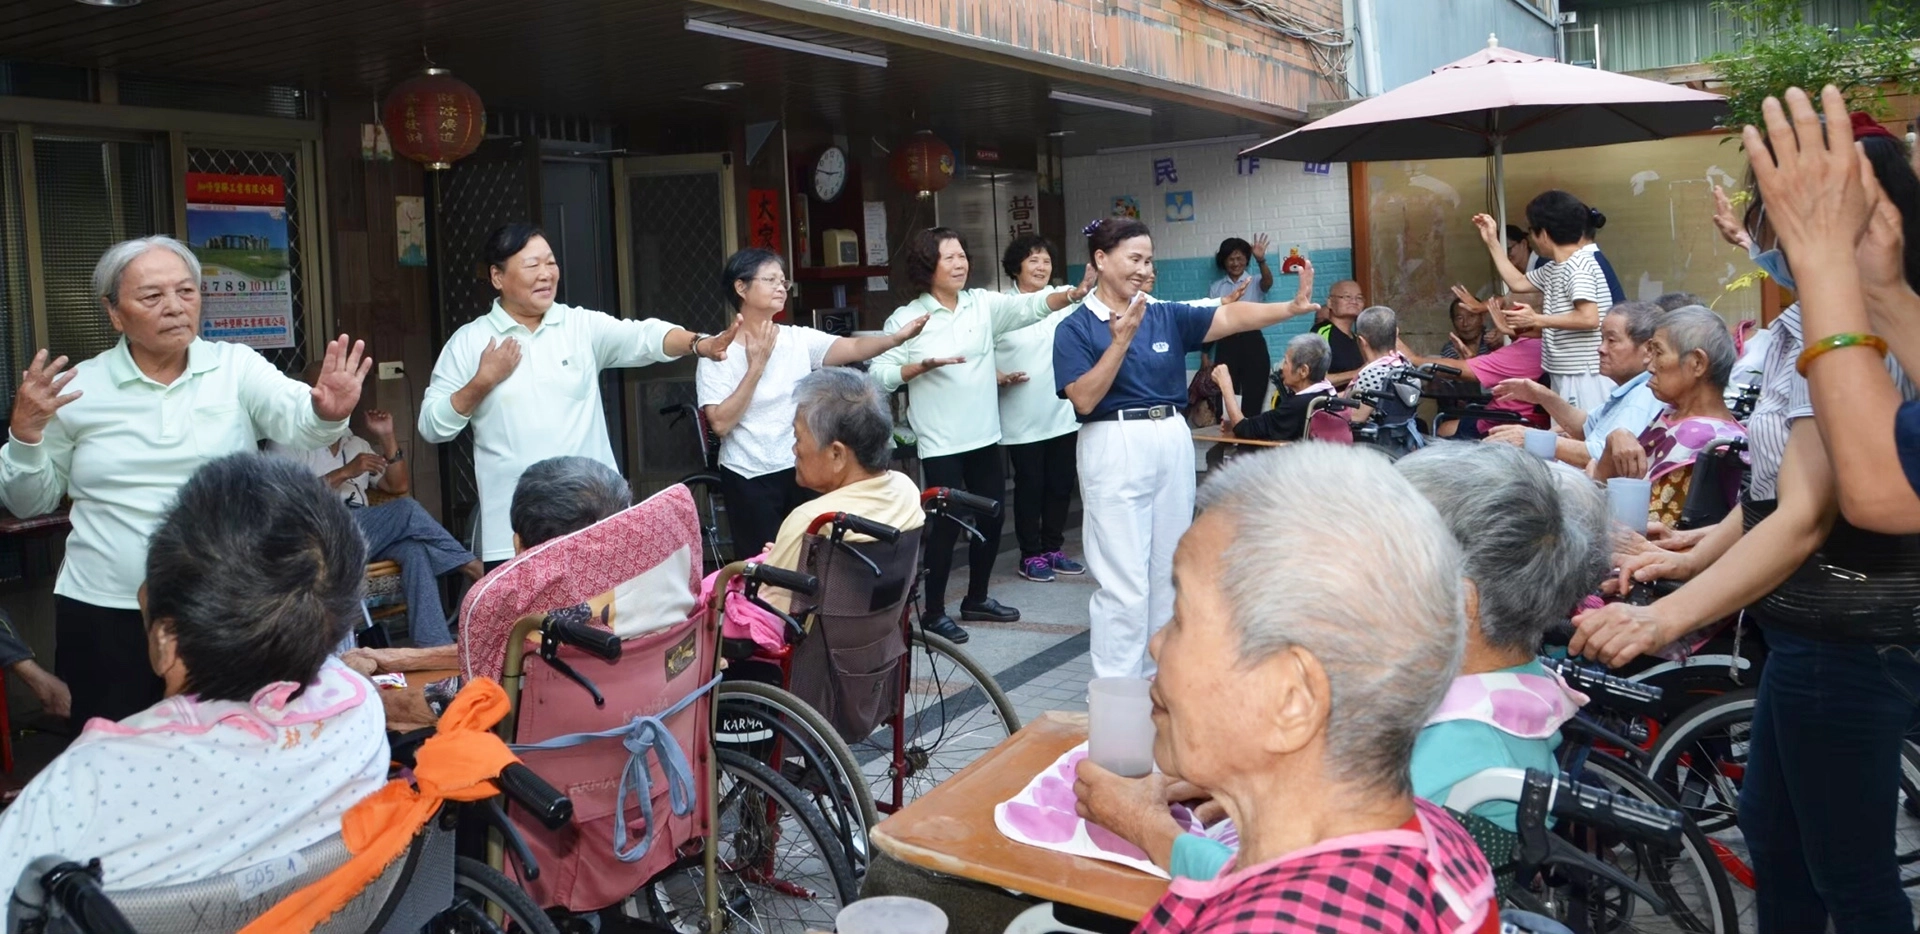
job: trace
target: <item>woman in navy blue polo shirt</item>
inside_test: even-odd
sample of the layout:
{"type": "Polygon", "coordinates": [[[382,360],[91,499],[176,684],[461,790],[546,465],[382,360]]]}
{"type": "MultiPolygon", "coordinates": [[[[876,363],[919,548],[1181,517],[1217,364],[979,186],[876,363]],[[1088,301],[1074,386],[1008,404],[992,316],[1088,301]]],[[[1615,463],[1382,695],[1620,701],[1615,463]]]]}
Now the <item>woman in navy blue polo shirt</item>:
{"type": "Polygon", "coordinates": [[[1107,218],[1085,228],[1090,266],[1097,274],[1097,287],[1055,331],[1054,372],[1057,393],[1072,403],[1081,426],[1077,444],[1087,561],[1100,587],[1090,600],[1091,654],[1095,677],[1142,676],[1153,670],[1146,650],[1151,634],[1170,619],[1173,607],[1172,560],[1177,541],[1191,523],[1195,491],[1194,449],[1184,415],[1187,383],[1186,356],[1206,343],[1313,311],[1311,264],[1303,268],[1294,300],[1275,303],[1231,302],[1216,309],[1150,300],[1143,288],[1153,275],[1153,246],[1148,227],[1135,219],[1107,218]]]}

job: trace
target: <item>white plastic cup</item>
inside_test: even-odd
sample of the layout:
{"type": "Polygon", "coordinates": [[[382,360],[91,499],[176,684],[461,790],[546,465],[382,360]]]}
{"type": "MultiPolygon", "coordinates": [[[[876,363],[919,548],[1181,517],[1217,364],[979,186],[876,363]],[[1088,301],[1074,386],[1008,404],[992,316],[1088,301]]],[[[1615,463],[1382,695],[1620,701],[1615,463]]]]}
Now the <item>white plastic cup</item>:
{"type": "Polygon", "coordinates": [[[1089,757],[1097,764],[1122,776],[1141,777],[1151,773],[1154,765],[1153,746],[1156,732],[1151,716],[1150,680],[1138,678],[1094,678],[1089,685],[1089,757]]]}
{"type": "Polygon", "coordinates": [[[855,901],[842,908],[836,918],[837,934],[946,934],[950,922],[941,908],[923,899],[898,896],[876,896],[855,901]]]}
{"type": "Polygon", "coordinates": [[[1639,534],[1646,534],[1650,504],[1651,481],[1646,479],[1617,477],[1607,480],[1607,489],[1610,508],[1614,520],[1639,534]]]}
{"type": "Polygon", "coordinates": [[[1524,439],[1524,448],[1526,452],[1542,460],[1551,462],[1556,459],[1557,442],[1558,438],[1555,432],[1546,429],[1526,428],[1524,439]]]}

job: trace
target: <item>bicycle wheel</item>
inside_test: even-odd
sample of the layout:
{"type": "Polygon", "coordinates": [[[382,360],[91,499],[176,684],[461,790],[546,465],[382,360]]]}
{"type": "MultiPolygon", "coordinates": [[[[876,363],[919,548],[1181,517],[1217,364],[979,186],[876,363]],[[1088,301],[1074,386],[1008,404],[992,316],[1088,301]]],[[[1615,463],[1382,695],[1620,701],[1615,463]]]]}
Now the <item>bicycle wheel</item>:
{"type": "Polygon", "coordinates": [[[555,926],[524,890],[501,873],[478,860],[463,856],[455,858],[454,903],[429,922],[426,929],[434,934],[558,934],[555,926]]]}
{"type": "Polygon", "coordinates": [[[768,762],[775,753],[762,744],[779,739],[779,772],[815,803],[857,870],[862,870],[867,860],[867,832],[878,819],[873,800],[852,751],[820,713],[790,692],[761,681],[724,681],[717,689],[716,701],[721,728],[715,741],[752,754],[764,752],[768,762]]]}
{"type": "MultiPolygon", "coordinates": [[[[1736,934],[1740,929],[1739,906],[1711,841],[1694,822],[1688,821],[1678,850],[1663,850],[1611,834],[1576,827],[1562,828],[1562,835],[1646,886],[1668,903],[1663,915],[1625,890],[1604,886],[1588,898],[1588,921],[1594,931],[1683,932],[1690,934],[1736,934]]],[[[1675,801],[1650,778],[1624,761],[1599,752],[1590,755],[1578,780],[1661,807],[1676,808],[1675,801]]]]}
{"type": "Polygon", "coordinates": [[[909,652],[911,658],[910,687],[904,702],[901,749],[896,762],[893,728],[886,725],[853,749],[869,781],[874,801],[887,800],[890,813],[950,777],[1020,729],[1018,714],[998,684],[970,655],[945,638],[924,632],[914,627],[909,652]],[[899,795],[894,792],[896,775],[900,785],[899,795]]]}
{"type": "Polygon", "coordinates": [[[722,526],[726,512],[720,478],[714,475],[701,473],[687,476],[679,482],[687,486],[694,499],[707,565],[705,569],[708,574],[733,561],[734,550],[730,528],[722,526]]]}
{"type": "MultiPolygon", "coordinates": [[[[792,934],[831,929],[840,908],[857,897],[857,880],[821,815],[802,794],[765,764],[736,750],[716,749],[719,774],[718,880],[727,931],[792,934]]],[[[695,852],[650,881],[625,905],[625,914],[685,934],[706,931],[705,870],[702,855],[695,852]]]]}

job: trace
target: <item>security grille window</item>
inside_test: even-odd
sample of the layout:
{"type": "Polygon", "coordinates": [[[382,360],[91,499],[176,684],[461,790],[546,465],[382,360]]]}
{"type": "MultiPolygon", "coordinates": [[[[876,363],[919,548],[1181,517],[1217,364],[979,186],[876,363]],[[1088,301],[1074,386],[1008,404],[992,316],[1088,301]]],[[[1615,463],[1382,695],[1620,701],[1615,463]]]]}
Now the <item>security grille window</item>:
{"type": "Polygon", "coordinates": [[[307,363],[307,338],[305,330],[304,277],[309,273],[301,251],[301,225],[303,218],[298,210],[299,199],[297,161],[295,154],[291,151],[188,148],[187,172],[280,177],[284,183],[287,226],[287,260],[291,270],[290,279],[292,298],[292,330],[294,347],[285,349],[262,349],[261,353],[284,373],[299,374],[307,363]]]}
{"type": "Polygon", "coordinates": [[[110,348],[119,338],[91,287],[91,274],[103,251],[118,241],[160,233],[157,223],[161,195],[159,153],[153,143],[35,135],[33,142],[34,164],[47,326],[46,345],[53,355],[63,354],[78,362],[110,348]]]}
{"type": "Polygon", "coordinates": [[[10,133],[0,132],[0,353],[6,358],[0,364],[0,395],[11,400],[18,387],[19,376],[33,352],[30,295],[27,266],[22,192],[19,187],[20,169],[16,137],[10,133]]]}

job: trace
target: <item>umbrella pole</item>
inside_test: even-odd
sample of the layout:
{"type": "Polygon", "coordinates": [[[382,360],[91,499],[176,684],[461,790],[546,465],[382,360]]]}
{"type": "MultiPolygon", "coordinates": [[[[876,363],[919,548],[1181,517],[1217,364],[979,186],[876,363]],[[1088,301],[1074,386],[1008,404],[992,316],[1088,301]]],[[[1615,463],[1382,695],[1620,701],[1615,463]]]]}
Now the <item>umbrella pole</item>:
{"type": "MultiPolygon", "coordinates": [[[[1504,135],[1496,134],[1493,138],[1494,183],[1497,215],[1502,242],[1504,242],[1507,219],[1507,208],[1504,184],[1504,135]]],[[[1506,286],[1502,277],[1496,275],[1502,295],[1510,293],[1511,289],[1506,286]]]]}

